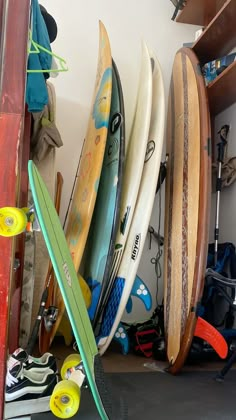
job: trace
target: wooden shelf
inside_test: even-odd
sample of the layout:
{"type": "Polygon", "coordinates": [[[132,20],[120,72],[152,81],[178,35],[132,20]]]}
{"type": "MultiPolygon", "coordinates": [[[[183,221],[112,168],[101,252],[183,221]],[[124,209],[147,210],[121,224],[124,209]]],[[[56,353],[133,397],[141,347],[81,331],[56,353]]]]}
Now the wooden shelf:
{"type": "Polygon", "coordinates": [[[203,33],[193,46],[193,49],[202,64],[223,56],[227,54],[235,47],[236,43],[236,0],[227,0],[223,6],[207,27],[203,33]]]}
{"type": "Polygon", "coordinates": [[[235,84],[236,76],[236,62],[233,62],[228,68],[217,77],[214,81],[209,84],[207,88],[208,92],[209,103],[211,115],[214,116],[216,115],[231,105],[236,101],[236,82],[235,84]]]}
{"type": "Polygon", "coordinates": [[[177,22],[198,25],[203,26],[207,26],[211,20],[215,17],[226,1],[227,0],[187,0],[187,4],[179,14],[176,19],[177,22]]]}

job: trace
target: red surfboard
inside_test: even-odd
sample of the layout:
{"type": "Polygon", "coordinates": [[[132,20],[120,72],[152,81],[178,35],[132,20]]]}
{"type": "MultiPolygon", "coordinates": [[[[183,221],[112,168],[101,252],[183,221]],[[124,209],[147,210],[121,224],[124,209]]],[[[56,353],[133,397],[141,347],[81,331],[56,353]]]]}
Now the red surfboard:
{"type": "MultiPolygon", "coordinates": [[[[0,58],[0,171],[1,175],[0,180],[0,206],[8,205],[15,206],[18,200],[21,182],[20,178],[21,160],[20,146],[22,142],[24,129],[25,107],[25,89],[28,35],[29,15],[30,1],[26,0],[18,2],[12,1],[0,0],[0,12],[1,30],[0,37],[1,41],[0,58]]],[[[12,282],[12,290],[14,291],[14,283],[13,268],[15,253],[15,239],[0,237],[0,292],[1,300],[0,325],[0,418],[3,418],[5,383],[6,361],[8,346],[8,325],[11,291],[10,287],[12,282]]],[[[18,334],[16,328],[13,333],[18,334]]]]}

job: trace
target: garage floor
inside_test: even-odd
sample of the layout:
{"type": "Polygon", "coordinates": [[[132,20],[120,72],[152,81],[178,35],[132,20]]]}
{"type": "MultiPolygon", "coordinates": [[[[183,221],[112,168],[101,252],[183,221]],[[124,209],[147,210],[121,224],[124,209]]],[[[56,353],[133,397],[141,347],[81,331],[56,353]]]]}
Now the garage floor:
{"type": "MultiPolygon", "coordinates": [[[[116,397],[124,396],[128,409],[128,418],[133,420],[180,419],[193,420],[197,419],[208,420],[230,420],[236,418],[235,392],[236,386],[236,370],[230,370],[223,383],[215,382],[215,373],[224,366],[220,363],[211,363],[194,366],[187,366],[179,376],[173,376],[162,371],[166,364],[133,355],[123,356],[115,347],[102,357],[104,368],[107,373],[116,397]],[[148,367],[143,365],[147,363],[148,367]]],[[[99,419],[89,390],[83,389],[79,413],[72,418],[76,420],[94,420],[99,419]]],[[[57,356],[59,366],[66,356],[72,350],[61,346],[58,342],[51,351],[57,356]]],[[[56,418],[50,413],[31,415],[31,420],[52,420],[56,418]]]]}

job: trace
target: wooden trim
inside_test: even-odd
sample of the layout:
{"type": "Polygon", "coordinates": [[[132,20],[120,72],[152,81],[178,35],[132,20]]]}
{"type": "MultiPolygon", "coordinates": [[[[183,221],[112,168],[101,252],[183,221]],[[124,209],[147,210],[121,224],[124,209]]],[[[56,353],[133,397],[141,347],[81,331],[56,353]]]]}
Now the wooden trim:
{"type": "Polygon", "coordinates": [[[221,112],[225,109],[233,104],[236,100],[236,82],[235,84],[236,76],[236,60],[222,72],[214,81],[209,84],[207,88],[208,92],[209,100],[211,114],[214,116],[221,112]]]}
{"type": "Polygon", "coordinates": [[[176,19],[177,22],[198,25],[203,26],[207,26],[223,6],[226,0],[188,0],[185,6],[176,19]]]}

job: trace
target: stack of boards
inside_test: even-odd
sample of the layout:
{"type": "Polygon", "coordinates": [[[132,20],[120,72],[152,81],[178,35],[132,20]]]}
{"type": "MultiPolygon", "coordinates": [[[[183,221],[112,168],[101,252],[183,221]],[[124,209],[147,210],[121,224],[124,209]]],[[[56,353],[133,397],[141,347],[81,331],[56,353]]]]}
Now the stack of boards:
{"type": "MultiPolygon", "coordinates": [[[[136,275],[147,233],[153,205],[159,172],[164,133],[164,118],[165,114],[164,91],[161,69],[157,60],[144,43],[142,49],[142,60],[136,108],[125,163],[124,178],[121,197],[120,224],[116,239],[115,251],[113,257],[110,275],[111,293],[105,308],[98,340],[100,355],[105,352],[117,330],[130,295],[136,275]]],[[[125,339],[125,334],[120,333],[120,337],[125,339]]]]}
{"type": "Polygon", "coordinates": [[[164,133],[164,120],[165,110],[163,81],[159,62],[143,43],[142,52],[142,62],[135,114],[124,166],[124,109],[121,85],[116,66],[113,61],[112,93],[111,108],[107,142],[102,171],[93,217],[86,246],[84,277],[95,291],[94,304],[90,310],[91,319],[97,334],[97,341],[100,354],[104,353],[109,345],[119,324],[129,298],[136,275],[146,236],[151,215],[159,172],[164,133]]]}
{"type": "MultiPolygon", "coordinates": [[[[97,76],[87,132],[82,151],[66,232],[67,241],[77,273],[84,265],[83,276],[86,282],[79,276],[80,285],[84,286],[88,282],[92,291],[92,303],[89,311],[91,320],[98,335],[97,340],[100,353],[103,354],[109,345],[119,324],[129,298],[134,283],[148,228],[155,196],[163,145],[165,112],[164,89],[161,69],[157,59],[144,42],[142,46],[142,59],[136,107],[126,157],[125,156],[125,118],[122,88],[117,68],[112,58],[108,36],[104,26],[100,21],[100,41],[97,76]]],[[[51,336],[51,341],[62,319],[63,312],[61,310],[51,336]]]]}

